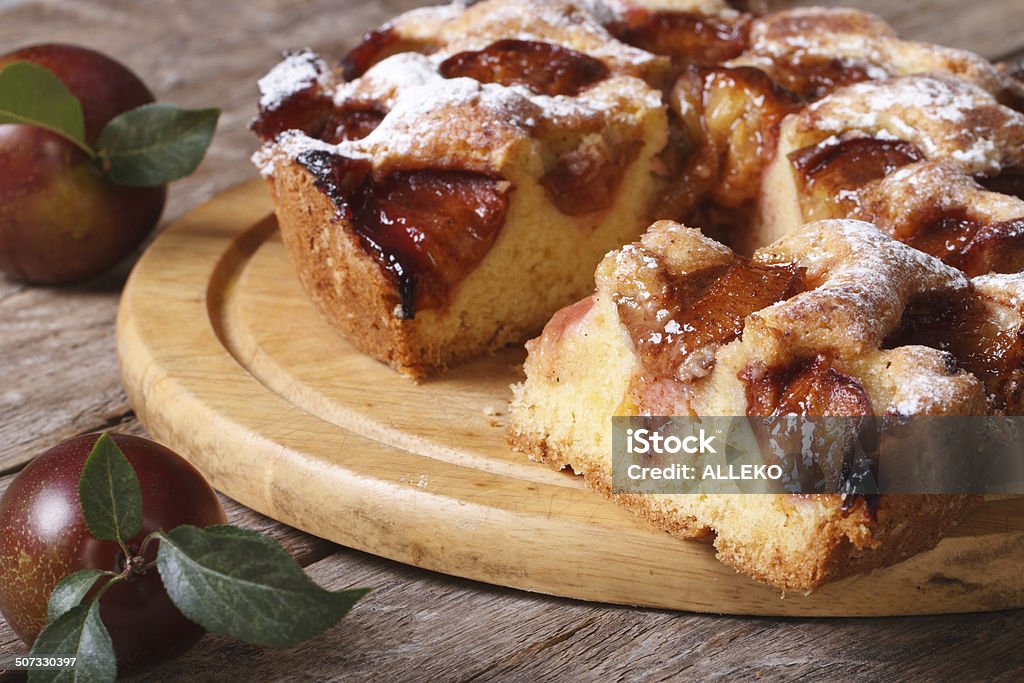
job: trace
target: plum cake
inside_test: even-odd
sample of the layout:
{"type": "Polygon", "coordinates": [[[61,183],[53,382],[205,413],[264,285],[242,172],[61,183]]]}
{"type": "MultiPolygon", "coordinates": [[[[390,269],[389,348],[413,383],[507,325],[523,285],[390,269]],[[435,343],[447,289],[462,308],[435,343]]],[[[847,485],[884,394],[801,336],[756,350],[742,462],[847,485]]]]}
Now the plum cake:
{"type": "Polygon", "coordinates": [[[855,498],[841,495],[639,494],[613,493],[611,416],[731,416],[984,415],[1016,412],[1020,400],[1024,279],[1016,275],[991,275],[970,279],[959,270],[895,240],[869,224],[846,218],[808,223],[747,258],[694,230],[666,220],[655,224],[641,239],[610,254],[598,267],[596,294],[556,313],[539,337],[527,343],[526,381],[515,387],[508,436],[514,447],[559,469],[570,467],[593,488],[679,538],[713,539],[719,559],[754,577],[782,589],[807,591],[841,577],[892,564],[933,545],[970,510],[975,499],[965,495],[887,495],[855,498]]]}
{"type": "MultiPolygon", "coordinates": [[[[655,219],[684,220],[745,253],[814,218],[851,217],[875,221],[891,234],[973,273],[1017,270],[1021,212],[1014,197],[1021,116],[1009,108],[1024,102],[1019,81],[970,52],[901,40],[883,21],[856,10],[798,9],[755,17],[747,3],[712,0],[486,0],[413,10],[372,32],[336,66],[308,50],[293,51],[261,81],[260,113],[252,125],[264,144],[255,161],[270,184],[283,237],[307,293],[329,321],[360,349],[415,378],[534,335],[555,311],[589,292],[594,268],[606,252],[636,238],[655,219]],[[958,172],[955,197],[930,193],[902,180],[919,163],[940,163],[946,175],[958,172]],[[898,128],[896,109],[921,119],[933,122],[922,131],[898,128]],[[841,110],[861,103],[870,111],[856,121],[843,119],[841,110]],[[956,132],[958,114],[988,128],[956,132]]],[[[935,177],[931,164],[916,172],[935,177]]]]}

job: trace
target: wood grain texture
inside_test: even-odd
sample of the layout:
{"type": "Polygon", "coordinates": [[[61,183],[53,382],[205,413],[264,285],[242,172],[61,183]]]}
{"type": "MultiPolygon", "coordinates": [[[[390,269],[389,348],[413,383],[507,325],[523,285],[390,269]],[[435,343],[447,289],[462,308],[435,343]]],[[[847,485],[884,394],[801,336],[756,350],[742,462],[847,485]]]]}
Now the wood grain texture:
{"type": "MultiPolygon", "coordinates": [[[[367,605],[372,611],[354,613],[363,628],[378,633],[378,649],[366,652],[367,661],[348,675],[356,656],[319,663],[325,652],[341,651],[341,631],[287,653],[265,652],[210,638],[188,659],[165,666],[153,680],[186,680],[201,667],[207,680],[233,680],[236,667],[253,679],[309,680],[428,680],[416,668],[436,659],[445,679],[599,678],[589,671],[597,665],[612,680],[658,680],[698,673],[709,679],[738,678],[730,673],[764,662],[764,680],[806,678],[846,680],[868,669],[878,678],[934,680],[959,671],[963,680],[1020,679],[1023,670],[1018,644],[1024,635],[1024,612],[889,620],[822,621],[723,619],[594,606],[525,595],[454,580],[352,553],[364,559],[368,584],[406,587],[404,599],[382,590],[367,605]],[[401,624],[440,605],[450,612],[465,602],[468,610],[428,621],[432,630],[455,634],[459,647],[439,647],[428,634],[411,640],[401,624]],[[541,614],[574,604],[578,609],[544,627],[517,618],[524,601],[539,601],[541,614]],[[617,647],[648,644],[618,659],[617,647]],[[466,643],[474,643],[474,655],[459,663],[466,643]],[[502,644],[511,638],[520,646],[511,656],[502,644]],[[595,618],[602,628],[572,629],[595,618]],[[541,628],[537,639],[527,629],[541,628]]],[[[254,82],[275,60],[277,50],[310,44],[337,56],[365,30],[403,8],[421,3],[378,0],[81,0],[0,0],[0,45],[5,50],[36,42],[64,40],[99,48],[127,62],[148,81],[161,100],[197,106],[220,105],[225,113],[209,156],[195,176],[174,185],[165,218],[171,219],[254,174],[246,160],[254,145],[244,126],[254,107],[254,82]]],[[[13,471],[63,437],[117,423],[128,429],[137,428],[117,379],[113,326],[119,291],[130,262],[114,274],[86,287],[60,290],[30,289],[0,278],[0,471],[13,471]]],[[[905,36],[932,41],[953,33],[952,42],[995,56],[1002,54],[988,46],[992,35],[1010,35],[1011,52],[1024,48],[1022,23],[1005,20],[1021,7],[1018,0],[953,3],[949,0],[851,1],[845,4],[869,6],[891,20],[905,36]]],[[[0,620],[0,647],[17,640],[0,620]]]]}
{"type": "Polygon", "coordinates": [[[602,607],[466,582],[405,567],[355,551],[344,550],[308,568],[314,580],[340,588],[375,584],[375,591],[337,627],[323,637],[291,651],[267,651],[219,638],[208,638],[184,658],[138,679],[149,682],[171,680],[185,670],[197,680],[352,681],[680,681],[907,680],[1018,681],[1024,664],[1017,649],[1024,618],[1022,611],[960,616],[842,620],[747,618],[693,615],[641,609],[602,607]],[[223,676],[226,665],[231,666],[231,679],[223,676]]]}
{"type": "Polygon", "coordinates": [[[850,616],[974,611],[1024,606],[1024,498],[987,503],[937,547],[896,566],[827,586],[811,595],[785,597],[717,562],[708,544],[678,541],[587,490],[579,479],[529,461],[505,445],[503,422],[494,415],[506,406],[521,354],[499,354],[459,368],[445,376],[416,385],[348,345],[321,319],[297,283],[272,218],[267,187],[259,180],[229,191],[183,218],[156,240],[135,268],[123,294],[118,323],[118,348],[125,387],[140,418],[154,435],[189,458],[218,489],[279,520],[343,544],[414,565],[507,586],[596,601],[734,614],[850,616]]]}

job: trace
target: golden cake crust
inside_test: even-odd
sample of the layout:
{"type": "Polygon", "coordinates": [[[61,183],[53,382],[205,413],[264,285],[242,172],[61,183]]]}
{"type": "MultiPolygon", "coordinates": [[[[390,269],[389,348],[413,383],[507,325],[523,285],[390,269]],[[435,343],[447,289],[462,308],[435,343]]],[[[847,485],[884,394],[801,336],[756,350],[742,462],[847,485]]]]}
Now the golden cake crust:
{"type": "Polygon", "coordinates": [[[331,200],[315,188],[313,177],[303,169],[289,164],[276,171],[272,186],[283,242],[295,261],[297,272],[305,290],[321,314],[355,346],[369,355],[385,354],[384,361],[409,375],[422,376],[434,366],[428,350],[413,348],[410,322],[396,317],[392,312],[400,303],[393,284],[381,270],[379,266],[361,247],[356,236],[339,223],[323,221],[323,216],[333,214],[336,210],[331,200]]]}

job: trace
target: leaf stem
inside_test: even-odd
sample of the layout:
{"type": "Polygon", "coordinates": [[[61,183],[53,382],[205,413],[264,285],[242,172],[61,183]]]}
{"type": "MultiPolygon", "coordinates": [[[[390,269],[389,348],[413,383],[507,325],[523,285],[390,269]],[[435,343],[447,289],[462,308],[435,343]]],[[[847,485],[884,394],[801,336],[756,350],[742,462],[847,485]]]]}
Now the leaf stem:
{"type": "Polygon", "coordinates": [[[147,549],[149,545],[154,539],[158,539],[161,533],[160,531],[154,531],[147,535],[143,540],[138,551],[138,555],[144,557],[147,549]]]}
{"type": "Polygon", "coordinates": [[[133,553],[129,549],[124,540],[118,537],[117,541],[124,556],[125,560],[126,566],[130,563],[131,558],[133,557],[133,553]]]}
{"type": "Polygon", "coordinates": [[[100,599],[112,586],[125,581],[127,578],[130,571],[130,567],[124,572],[117,574],[110,572],[104,572],[105,575],[110,575],[113,577],[104,584],[93,598],[92,601],[97,603],[100,599]]]}

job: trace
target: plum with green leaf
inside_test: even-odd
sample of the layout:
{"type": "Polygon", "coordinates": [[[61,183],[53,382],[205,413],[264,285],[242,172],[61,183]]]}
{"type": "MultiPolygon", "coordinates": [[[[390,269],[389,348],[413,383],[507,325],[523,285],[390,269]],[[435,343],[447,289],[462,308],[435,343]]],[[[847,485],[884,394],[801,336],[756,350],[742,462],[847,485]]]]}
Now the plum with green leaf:
{"type": "Polygon", "coordinates": [[[61,284],[81,281],[105,271],[131,253],[157,225],[165,204],[167,183],[191,173],[202,159],[216,125],[218,110],[186,111],[155,103],[152,93],[138,77],[122,64],[94,50],[68,45],[50,44],[25,48],[0,57],[0,270],[12,277],[32,283],[61,284]]]}
{"type": "Polygon", "coordinates": [[[62,670],[32,671],[29,683],[74,680],[84,683],[108,683],[118,676],[184,652],[207,631],[270,647],[292,647],[333,627],[368,591],[364,589],[329,591],[317,585],[278,543],[253,531],[227,525],[216,495],[198,472],[182,458],[158,444],[135,437],[103,434],[77,438],[53,448],[25,467],[0,499],[0,610],[20,637],[32,645],[32,657],[77,661],[72,678],[62,670]]]}
{"type": "MultiPolygon", "coordinates": [[[[48,622],[48,601],[55,586],[66,576],[85,568],[120,574],[130,559],[116,541],[98,540],[89,530],[79,499],[79,482],[87,459],[100,436],[93,434],[66,441],[38,457],[19,474],[0,500],[0,611],[16,633],[31,645],[48,622]]],[[[199,472],[176,453],[151,441],[126,434],[112,437],[138,476],[143,514],[138,532],[124,540],[132,557],[137,556],[148,534],[188,524],[202,528],[227,522],[218,497],[199,472]]],[[[106,592],[100,604],[101,617],[109,632],[123,672],[184,652],[201,638],[205,631],[182,615],[169,598],[154,567],[132,575],[106,592]]],[[[142,557],[149,562],[156,560],[156,543],[150,543],[142,557]]]]}

